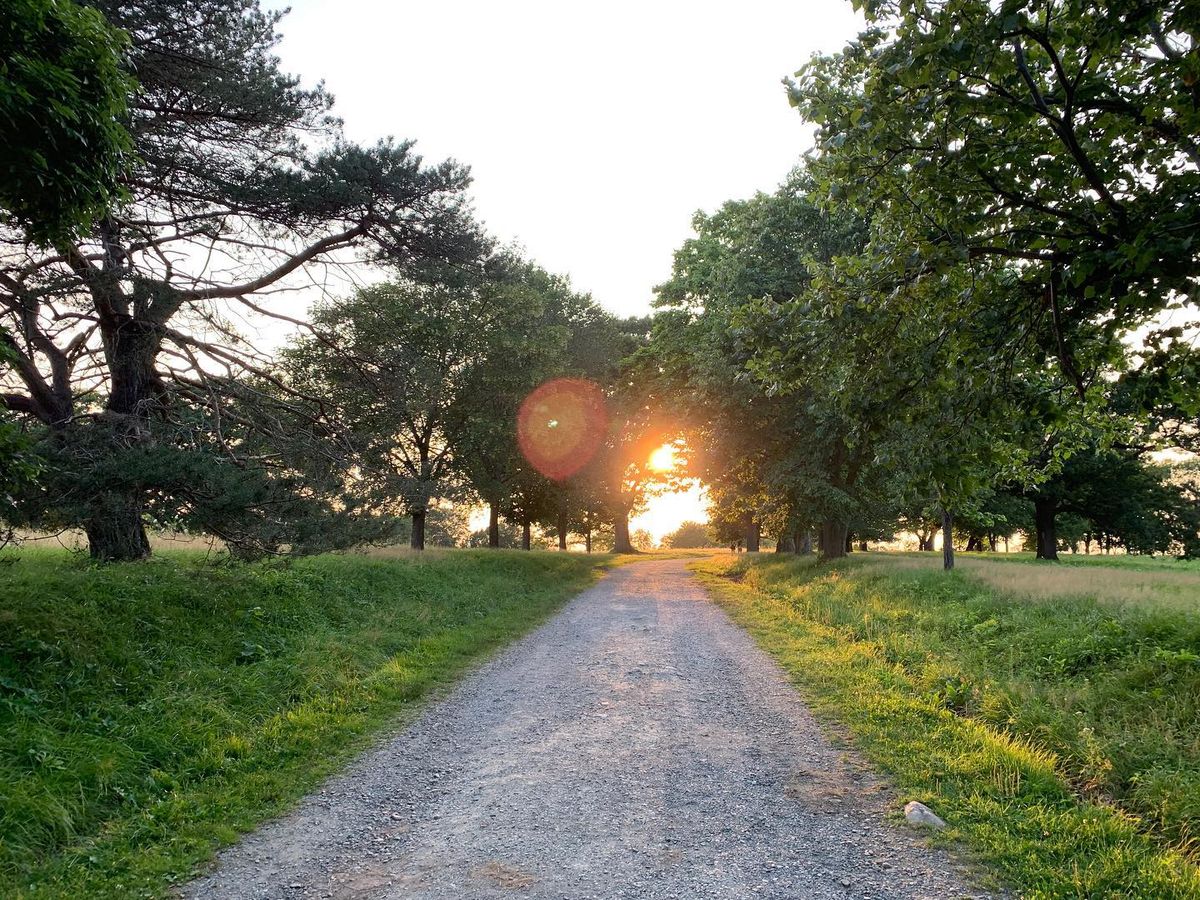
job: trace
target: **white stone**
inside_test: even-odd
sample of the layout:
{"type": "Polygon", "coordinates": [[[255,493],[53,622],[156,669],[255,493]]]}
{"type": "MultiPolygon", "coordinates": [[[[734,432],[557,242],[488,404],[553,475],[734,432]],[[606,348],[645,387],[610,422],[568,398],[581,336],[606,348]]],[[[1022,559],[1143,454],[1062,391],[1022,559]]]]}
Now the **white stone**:
{"type": "Polygon", "coordinates": [[[924,826],[939,830],[946,827],[946,822],[938,816],[924,804],[916,801],[910,801],[904,808],[904,814],[907,821],[912,824],[924,826]]]}

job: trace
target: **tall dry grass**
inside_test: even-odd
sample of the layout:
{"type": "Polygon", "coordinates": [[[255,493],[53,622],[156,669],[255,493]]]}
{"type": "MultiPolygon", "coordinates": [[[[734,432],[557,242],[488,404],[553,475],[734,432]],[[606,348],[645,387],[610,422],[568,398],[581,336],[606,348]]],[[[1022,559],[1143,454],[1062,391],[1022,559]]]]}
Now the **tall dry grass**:
{"type": "MultiPolygon", "coordinates": [[[[1084,597],[1108,604],[1152,607],[1171,610],[1200,612],[1200,572],[1193,569],[1170,570],[1165,562],[1162,568],[1124,566],[1118,562],[1081,565],[1064,565],[1045,562],[1001,560],[959,553],[956,564],[958,568],[1007,595],[1036,599],[1050,599],[1066,597],[1084,597]]],[[[882,553],[868,553],[854,558],[876,565],[884,565],[903,570],[930,570],[941,567],[941,554],[905,555],[882,553]]]]}

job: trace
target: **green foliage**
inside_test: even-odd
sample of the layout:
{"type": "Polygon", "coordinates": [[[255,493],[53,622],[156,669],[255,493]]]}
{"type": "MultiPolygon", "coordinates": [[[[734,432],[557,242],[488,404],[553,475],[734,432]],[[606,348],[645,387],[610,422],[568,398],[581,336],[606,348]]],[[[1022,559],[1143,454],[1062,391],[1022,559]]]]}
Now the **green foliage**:
{"type": "Polygon", "coordinates": [[[69,0],[7,0],[4,11],[5,27],[0,34],[0,132],[4,134],[5,150],[0,168],[0,209],[34,241],[45,244],[71,237],[89,228],[119,194],[118,182],[128,168],[132,141],[124,126],[132,81],[122,69],[122,56],[128,44],[127,35],[109,26],[100,12],[69,0]]]}
{"type": "MultiPolygon", "coordinates": [[[[365,148],[346,141],[323,87],[307,88],[281,70],[274,49],[281,12],[265,12],[256,0],[105,1],[92,4],[130,36],[125,61],[138,85],[127,85],[131,141],[130,197],[108,204],[92,226],[47,252],[36,246],[37,232],[8,223],[0,237],[11,250],[0,262],[0,334],[14,364],[4,380],[3,404],[71,462],[57,473],[61,481],[99,465],[115,476],[129,468],[126,488],[98,492],[84,479],[40,500],[64,501],[58,510],[28,509],[27,518],[48,512],[85,529],[97,559],[147,556],[146,516],[190,514],[198,495],[215,495],[209,484],[173,479],[143,480],[147,460],[179,451],[178,468],[236,477],[232,469],[246,465],[271,489],[294,474],[268,470],[285,453],[272,442],[296,443],[309,436],[308,457],[322,457],[329,448],[319,420],[299,423],[263,357],[231,324],[230,305],[260,311],[257,296],[339,253],[357,252],[405,270],[476,258],[485,242],[464,203],[468,172],[454,163],[426,166],[409,143],[386,140],[365,148]],[[275,426],[284,419],[289,435],[250,435],[258,425],[275,426]],[[210,452],[217,458],[199,466],[195,452],[210,452]],[[97,501],[84,510],[77,500],[89,493],[97,501]]],[[[259,487],[242,486],[253,505],[246,517],[265,544],[280,543],[259,487]]],[[[233,508],[226,504],[218,515],[229,532],[233,508]]],[[[53,6],[65,15],[74,7],[62,1],[53,6]]],[[[100,23],[100,15],[88,9],[87,22],[100,23]]]]}
{"type": "Polygon", "coordinates": [[[646,552],[655,549],[656,543],[652,534],[647,529],[637,529],[630,534],[630,542],[635,550],[646,552]]]}
{"type": "Polygon", "coordinates": [[[925,801],[949,822],[949,839],[960,838],[992,864],[1009,885],[1028,897],[1195,897],[1200,891],[1194,841],[1200,822],[1200,758],[1193,738],[1200,724],[1200,625],[1195,614],[1103,606],[1087,599],[1028,600],[997,593],[962,575],[841,564],[832,568],[772,557],[752,563],[744,558],[701,563],[723,605],[781,661],[819,712],[849,727],[858,745],[909,796],[925,801]]]}
{"type": "MultiPolygon", "coordinates": [[[[1119,546],[1132,553],[1169,553],[1190,558],[1200,554],[1200,504],[1187,496],[1185,486],[1172,483],[1170,469],[1165,466],[1149,464],[1136,455],[1110,450],[1091,449],[1074,454],[1064,462],[1053,476],[1024,493],[1061,516],[1057,524],[1057,541],[1071,547],[1082,540],[1098,540],[1109,546],[1119,546]]],[[[1032,533],[1029,518],[1020,524],[1032,533]]]]}
{"type": "Polygon", "coordinates": [[[673,278],[660,288],[654,343],[665,393],[691,413],[690,433],[715,505],[714,521],[723,537],[764,528],[794,546],[796,529],[820,523],[823,554],[840,556],[848,528],[860,536],[884,536],[901,519],[923,534],[930,522],[963,522],[973,545],[1014,522],[995,508],[1001,493],[1034,498],[1041,555],[1054,557],[1056,514],[1076,514],[1067,501],[1047,506],[1072,458],[1124,447],[1109,500],[1079,498],[1094,507],[1095,530],[1122,530],[1133,549],[1186,552],[1200,540],[1195,506],[1133,457],[1161,445],[1193,446],[1196,436],[1195,284],[1200,271],[1194,235],[1200,222],[1200,147],[1197,143],[1197,14],[1193,3],[1130,3],[1101,8],[1076,0],[1002,3],[880,0],[860,4],[871,27],[839,54],[814,58],[791,85],[791,100],[817,129],[818,149],[782,189],[695,219],[696,234],[676,255],[673,278]]]}
{"type": "Polygon", "coordinates": [[[453,499],[462,490],[456,467],[455,448],[448,430],[453,412],[463,400],[480,368],[494,365],[505,344],[506,328],[519,314],[479,280],[458,278],[456,273],[436,273],[430,278],[398,280],[362,289],[350,298],[324,302],[312,312],[318,335],[298,338],[282,354],[282,368],[289,387],[314,401],[314,414],[324,416],[333,431],[351,444],[346,473],[355,468],[360,492],[379,505],[388,505],[408,513],[426,510],[435,499],[453,499]]]}
{"type": "Polygon", "coordinates": [[[699,522],[685,521],[674,531],[664,536],[662,540],[662,547],[669,549],[693,549],[710,547],[715,545],[715,540],[708,526],[699,522]]]}
{"type": "MultiPolygon", "coordinates": [[[[776,372],[751,371],[751,361],[764,354],[765,331],[779,332],[779,311],[784,304],[810,298],[814,272],[838,255],[859,250],[865,237],[865,221],[849,212],[821,210],[810,198],[811,178],[799,168],[776,193],[728,203],[711,216],[698,215],[693,222],[697,235],[676,252],[672,278],[657,289],[659,308],[651,347],[655,377],[689,429],[689,442],[696,445],[694,473],[708,483],[716,511],[713,520],[733,530],[764,522],[775,535],[831,517],[848,519],[855,502],[847,488],[857,480],[862,451],[854,449],[854,422],[837,404],[840,396],[836,379],[811,377],[783,391],[776,372]]],[[[785,340],[797,341],[800,336],[792,331],[785,340]]]]}
{"type": "Polygon", "coordinates": [[[468,382],[452,407],[446,430],[461,473],[477,496],[494,505],[515,525],[555,519],[560,508],[569,502],[565,486],[553,483],[524,458],[518,446],[516,424],[520,404],[538,385],[554,377],[583,375],[605,347],[597,340],[613,322],[588,296],[575,292],[566,279],[551,274],[509,250],[493,259],[486,274],[494,303],[506,310],[491,352],[469,373],[468,382]],[[585,333],[591,340],[585,352],[579,341],[585,333]]]}
{"type": "MultiPolygon", "coordinates": [[[[994,350],[1030,342],[1054,360],[1083,401],[1114,367],[1144,388],[1143,403],[1177,403],[1176,413],[1195,415],[1195,383],[1180,380],[1195,372],[1194,352],[1183,338],[1188,323],[1163,315],[1175,309],[1194,312],[1195,280],[1200,271],[1194,236],[1200,221],[1200,116],[1197,43],[1200,15],[1191,2],[1091,4],[1085,0],[922,2],[859,3],[872,27],[838,54],[811,60],[791,86],[792,101],[818,128],[822,182],[832,201],[870,211],[880,225],[866,262],[878,275],[907,284],[961,268],[984,275],[997,265],[1007,266],[1016,291],[1002,312],[1010,325],[994,350]],[[1131,353],[1127,338],[1145,327],[1145,352],[1131,353]]],[[[965,293],[954,300],[965,320],[989,308],[987,291],[965,293]]]]}
{"type": "MultiPolygon", "coordinates": [[[[16,496],[31,489],[36,483],[42,468],[42,461],[33,450],[33,442],[14,419],[0,407],[0,526],[14,522],[20,514],[18,510],[16,496]]],[[[10,359],[4,345],[0,342],[0,376],[10,359]]],[[[7,536],[0,532],[0,546],[4,543],[7,536]]]]}
{"type": "Polygon", "coordinates": [[[601,561],[572,554],[457,553],[390,559],[320,555],[291,564],[213,565],[187,554],[166,554],[154,561],[97,568],[59,552],[26,551],[6,557],[0,571],[0,825],[0,894],[13,898],[172,896],[172,883],[265,818],[281,813],[366,744],[369,735],[411,714],[415,703],[495,647],[525,631],[589,581],[601,561]]]}

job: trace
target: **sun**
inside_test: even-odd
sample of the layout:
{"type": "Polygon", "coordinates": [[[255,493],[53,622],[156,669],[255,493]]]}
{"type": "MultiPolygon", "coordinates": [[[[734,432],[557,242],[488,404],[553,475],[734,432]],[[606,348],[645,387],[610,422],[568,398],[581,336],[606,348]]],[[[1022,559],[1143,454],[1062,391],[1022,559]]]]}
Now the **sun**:
{"type": "Polygon", "coordinates": [[[668,472],[675,468],[677,462],[675,450],[673,444],[664,444],[653,451],[650,455],[648,461],[648,466],[651,471],[662,473],[668,472]]]}

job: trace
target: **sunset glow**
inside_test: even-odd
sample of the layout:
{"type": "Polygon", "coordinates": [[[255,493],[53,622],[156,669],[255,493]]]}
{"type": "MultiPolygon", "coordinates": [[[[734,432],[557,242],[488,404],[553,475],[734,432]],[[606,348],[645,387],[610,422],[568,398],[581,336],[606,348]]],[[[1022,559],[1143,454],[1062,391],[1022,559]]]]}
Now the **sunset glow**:
{"type": "Polygon", "coordinates": [[[651,471],[661,473],[668,472],[675,468],[677,462],[675,449],[672,444],[664,444],[652,452],[648,460],[648,467],[651,471]]]}
{"type": "Polygon", "coordinates": [[[646,529],[659,542],[663,536],[674,531],[685,521],[708,522],[708,500],[705,490],[697,480],[690,480],[682,490],[652,496],[648,498],[644,511],[630,520],[631,530],[646,529]]]}

